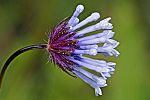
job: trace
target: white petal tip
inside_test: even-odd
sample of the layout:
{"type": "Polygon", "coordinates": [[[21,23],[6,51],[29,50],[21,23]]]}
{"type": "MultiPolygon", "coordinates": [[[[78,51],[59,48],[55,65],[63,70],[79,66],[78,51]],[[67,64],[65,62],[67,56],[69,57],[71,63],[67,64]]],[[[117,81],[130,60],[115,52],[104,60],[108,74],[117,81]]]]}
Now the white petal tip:
{"type": "Polygon", "coordinates": [[[110,21],[111,19],[111,17],[109,17],[103,20],[110,21]]]}
{"type": "Polygon", "coordinates": [[[76,9],[77,11],[81,13],[84,9],[84,6],[82,5],[78,5],[76,9]]]}
{"type": "Polygon", "coordinates": [[[90,49],[89,51],[89,55],[94,56],[97,54],[97,50],[95,49],[90,49]]]}
{"type": "Polygon", "coordinates": [[[102,95],[102,92],[100,88],[98,87],[99,88],[95,88],[95,95],[97,96],[102,95]]]}
{"type": "Polygon", "coordinates": [[[98,45],[94,45],[93,48],[96,49],[98,48],[98,45]]]}
{"type": "Polygon", "coordinates": [[[107,65],[110,66],[116,66],[116,63],[112,62],[108,62],[107,65]]]}
{"type": "Polygon", "coordinates": [[[77,24],[79,22],[79,18],[76,18],[75,21],[77,24]]]}
{"type": "Polygon", "coordinates": [[[92,12],[91,16],[94,20],[95,21],[100,18],[100,14],[97,12],[93,13],[92,12]]]}

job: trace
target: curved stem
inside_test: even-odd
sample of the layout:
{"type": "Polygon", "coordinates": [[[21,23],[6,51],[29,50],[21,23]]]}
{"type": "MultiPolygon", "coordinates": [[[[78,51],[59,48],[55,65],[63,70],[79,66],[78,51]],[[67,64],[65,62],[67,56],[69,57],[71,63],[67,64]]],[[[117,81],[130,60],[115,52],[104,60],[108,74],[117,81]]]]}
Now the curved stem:
{"type": "Polygon", "coordinates": [[[18,50],[11,55],[7,60],[3,66],[0,74],[0,88],[1,86],[3,77],[5,73],[7,68],[8,68],[8,66],[16,57],[25,52],[33,49],[42,49],[47,48],[47,45],[45,44],[39,44],[35,45],[32,45],[24,47],[18,50]]]}

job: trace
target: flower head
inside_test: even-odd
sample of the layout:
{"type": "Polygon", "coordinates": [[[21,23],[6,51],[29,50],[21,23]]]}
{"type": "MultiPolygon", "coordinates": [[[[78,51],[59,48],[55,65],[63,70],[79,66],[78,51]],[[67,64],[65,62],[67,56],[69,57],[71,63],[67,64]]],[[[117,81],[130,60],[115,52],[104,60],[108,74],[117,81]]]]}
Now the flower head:
{"type": "Polygon", "coordinates": [[[103,20],[94,25],[89,26],[81,30],[79,30],[81,27],[89,23],[97,20],[100,18],[100,14],[96,12],[93,13],[88,17],[79,23],[78,15],[84,10],[84,6],[79,4],[76,8],[75,12],[73,13],[72,17],[68,18],[65,19],[56,26],[50,34],[49,39],[47,46],[47,49],[51,57],[53,62],[57,64],[61,69],[70,75],[73,75],[70,73],[72,73],[79,77],[85,82],[95,89],[95,92],[96,96],[101,95],[102,95],[102,93],[100,87],[104,87],[107,86],[106,81],[106,80],[109,76],[110,78],[113,73],[115,69],[115,63],[111,62],[107,62],[103,60],[98,60],[90,58],[83,56],[86,54],[92,56],[94,56],[98,54],[102,54],[106,56],[119,56],[119,52],[115,49],[118,45],[120,43],[112,39],[113,36],[115,32],[111,30],[113,27],[111,23],[108,22],[112,19],[110,17],[103,20]],[[85,35],[91,32],[97,31],[98,30],[103,30],[101,31],[103,32],[88,36],[85,35]],[[99,76],[85,70],[84,68],[86,68],[94,71],[100,73],[100,75],[99,76]],[[99,44],[103,44],[100,47],[99,44]]]}

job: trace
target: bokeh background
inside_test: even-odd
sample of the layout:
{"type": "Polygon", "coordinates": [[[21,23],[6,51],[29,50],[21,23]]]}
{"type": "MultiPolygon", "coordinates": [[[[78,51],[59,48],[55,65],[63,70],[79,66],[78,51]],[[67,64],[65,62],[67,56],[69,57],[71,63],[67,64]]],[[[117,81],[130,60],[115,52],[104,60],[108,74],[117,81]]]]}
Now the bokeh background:
{"type": "Polygon", "coordinates": [[[46,50],[36,50],[25,53],[15,59],[11,64],[5,75],[0,93],[0,100],[150,100],[150,57],[150,14],[149,10],[150,8],[150,0],[0,0],[0,69],[7,58],[16,50],[22,47],[32,44],[46,43],[47,39],[47,35],[45,33],[52,29],[56,24],[64,18],[72,14],[77,4],[83,4],[85,7],[85,11],[81,14],[80,18],[83,19],[92,13],[92,12],[97,11],[101,13],[101,19],[111,16],[114,29],[113,29],[116,33],[114,38],[120,42],[120,46],[116,49],[119,50],[121,54],[118,58],[110,57],[110,59],[100,55],[96,58],[105,59],[108,61],[112,61],[117,62],[116,70],[114,75],[107,80],[108,86],[102,89],[103,91],[103,95],[98,97],[94,96],[94,90],[89,86],[81,80],[79,78],[75,79],[69,76],[52,64],[48,62],[48,55],[46,50]]]}

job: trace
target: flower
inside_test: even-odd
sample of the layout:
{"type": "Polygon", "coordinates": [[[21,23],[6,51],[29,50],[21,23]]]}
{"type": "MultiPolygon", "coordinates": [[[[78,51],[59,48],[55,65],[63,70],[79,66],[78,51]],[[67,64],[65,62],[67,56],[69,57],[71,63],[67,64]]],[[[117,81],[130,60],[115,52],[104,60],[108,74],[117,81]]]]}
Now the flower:
{"type": "Polygon", "coordinates": [[[116,63],[111,62],[107,62],[103,60],[98,60],[86,57],[83,55],[87,55],[94,56],[98,54],[102,54],[106,56],[113,56],[113,55],[117,57],[120,53],[114,49],[118,46],[119,42],[116,41],[112,39],[112,38],[115,33],[111,30],[113,27],[111,23],[108,22],[112,19],[110,17],[103,20],[94,25],[90,26],[87,27],[81,30],[79,29],[83,26],[89,23],[97,20],[100,18],[100,14],[97,12],[92,13],[89,17],[80,22],[79,21],[78,17],[80,13],[84,10],[84,6],[82,5],[78,5],[75,11],[71,17],[65,19],[56,26],[50,34],[47,46],[47,49],[51,57],[52,61],[56,64],[64,71],[70,75],[75,76],[73,75],[80,77],[81,79],[95,89],[95,92],[96,96],[101,95],[102,95],[101,89],[99,88],[107,86],[106,81],[108,77],[111,77],[111,73],[112,75],[115,70],[115,67],[116,63]],[[87,36],[85,35],[91,32],[97,31],[98,30],[102,30],[102,32],[93,35],[87,36]],[[94,71],[100,73],[100,75],[96,75],[92,73],[87,71],[86,69],[89,69],[94,71]],[[99,44],[103,44],[100,47],[99,44]],[[74,75],[71,74],[72,72],[74,75]]]}

